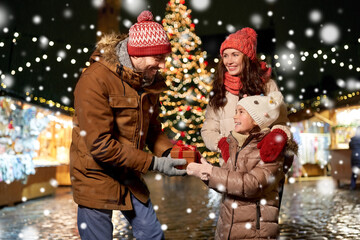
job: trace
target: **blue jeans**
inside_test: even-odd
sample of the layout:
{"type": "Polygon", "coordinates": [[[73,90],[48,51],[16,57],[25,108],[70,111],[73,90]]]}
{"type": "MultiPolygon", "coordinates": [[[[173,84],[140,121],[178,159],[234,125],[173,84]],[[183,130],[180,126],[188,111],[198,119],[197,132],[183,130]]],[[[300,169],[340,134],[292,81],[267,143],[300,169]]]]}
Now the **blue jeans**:
{"type": "MultiPolygon", "coordinates": [[[[158,220],[152,204],[150,200],[145,204],[137,200],[131,193],[131,197],[133,206],[133,210],[129,211],[121,211],[132,227],[134,237],[139,240],[146,239],[154,239],[158,240],[164,239],[164,234],[161,228],[160,222],[158,220]]],[[[113,240],[112,210],[93,209],[78,205],[78,212],[77,223],[80,236],[82,240],[113,240]]]]}

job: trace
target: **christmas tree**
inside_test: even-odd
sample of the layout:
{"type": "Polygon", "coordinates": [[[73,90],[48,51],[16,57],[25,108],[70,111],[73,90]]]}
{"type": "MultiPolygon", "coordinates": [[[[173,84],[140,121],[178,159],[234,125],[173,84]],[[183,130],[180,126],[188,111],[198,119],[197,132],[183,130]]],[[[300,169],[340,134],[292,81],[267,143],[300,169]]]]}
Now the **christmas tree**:
{"type": "Polygon", "coordinates": [[[205,51],[201,51],[200,47],[202,43],[200,39],[195,33],[195,25],[191,19],[191,10],[186,8],[184,0],[171,0],[167,5],[165,18],[163,19],[162,23],[169,36],[172,46],[172,53],[167,59],[164,71],[169,90],[161,96],[162,110],[160,117],[163,123],[164,130],[170,138],[177,140],[181,140],[186,144],[193,145],[197,147],[204,157],[211,161],[215,160],[215,153],[207,151],[200,132],[203,124],[206,106],[208,102],[208,95],[211,88],[210,82],[212,78],[210,73],[206,70],[207,63],[205,51]]]}

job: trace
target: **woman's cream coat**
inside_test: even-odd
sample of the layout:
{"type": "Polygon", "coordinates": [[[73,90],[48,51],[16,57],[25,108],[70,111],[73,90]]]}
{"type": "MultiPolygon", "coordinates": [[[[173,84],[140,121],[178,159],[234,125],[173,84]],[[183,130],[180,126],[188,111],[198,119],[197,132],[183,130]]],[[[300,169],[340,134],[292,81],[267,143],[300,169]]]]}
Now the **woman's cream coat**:
{"type": "MultiPolygon", "coordinates": [[[[209,150],[219,152],[218,145],[219,140],[224,137],[227,137],[230,133],[235,128],[234,117],[237,104],[239,100],[239,96],[231,94],[230,92],[226,92],[227,103],[224,107],[219,109],[218,111],[214,111],[213,106],[212,108],[209,104],[206,109],[205,120],[203,126],[201,130],[201,135],[206,146],[209,150]]],[[[289,140],[291,137],[290,129],[286,125],[287,120],[288,122],[286,105],[282,104],[280,115],[276,122],[273,124],[273,128],[279,128],[285,131],[288,136],[289,140]]],[[[270,79],[266,85],[266,95],[273,91],[279,91],[279,90],[274,80],[270,79]]]]}

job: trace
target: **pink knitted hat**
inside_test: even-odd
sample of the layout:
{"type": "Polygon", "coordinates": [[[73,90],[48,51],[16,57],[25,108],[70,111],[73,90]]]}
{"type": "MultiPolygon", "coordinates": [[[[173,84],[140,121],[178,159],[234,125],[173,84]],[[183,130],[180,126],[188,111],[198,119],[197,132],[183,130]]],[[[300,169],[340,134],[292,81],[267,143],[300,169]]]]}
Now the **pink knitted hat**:
{"type": "Polygon", "coordinates": [[[240,51],[244,54],[248,56],[251,60],[255,60],[256,58],[257,36],[257,35],[254,29],[246,27],[234,33],[229,35],[225,41],[221,44],[220,52],[221,56],[223,55],[223,51],[228,48],[231,48],[236,49],[240,51]]]}
{"type": "Polygon", "coordinates": [[[145,56],[162,54],[171,53],[171,45],[167,35],[161,24],[157,23],[153,21],[153,16],[151,12],[146,10],[141,13],[140,14],[137,19],[137,23],[132,26],[129,30],[129,38],[127,48],[130,56],[145,56]]]}

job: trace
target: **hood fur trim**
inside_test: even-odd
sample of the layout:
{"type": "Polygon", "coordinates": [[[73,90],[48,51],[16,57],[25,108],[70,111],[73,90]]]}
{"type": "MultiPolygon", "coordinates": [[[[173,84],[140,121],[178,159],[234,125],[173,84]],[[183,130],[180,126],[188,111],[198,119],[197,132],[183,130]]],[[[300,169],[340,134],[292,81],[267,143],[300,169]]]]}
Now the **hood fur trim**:
{"type": "Polygon", "coordinates": [[[298,155],[298,145],[293,139],[289,139],[287,142],[286,147],[286,153],[284,154],[289,155],[298,155]]]}
{"type": "Polygon", "coordinates": [[[117,44],[127,38],[129,36],[126,34],[120,34],[112,33],[110,34],[104,35],[97,44],[96,46],[96,50],[100,51],[101,56],[104,60],[112,65],[118,64],[120,63],[117,55],[116,54],[116,48],[117,44]]]}

